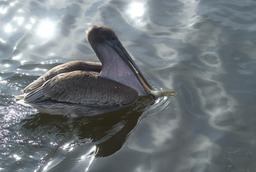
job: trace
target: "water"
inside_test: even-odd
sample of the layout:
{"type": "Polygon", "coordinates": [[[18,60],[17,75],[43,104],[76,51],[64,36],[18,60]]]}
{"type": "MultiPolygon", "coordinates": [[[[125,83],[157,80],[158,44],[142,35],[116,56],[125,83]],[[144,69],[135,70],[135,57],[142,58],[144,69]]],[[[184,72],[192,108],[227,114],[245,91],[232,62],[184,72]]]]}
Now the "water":
{"type": "Polygon", "coordinates": [[[93,172],[104,171],[114,171],[188,172],[251,172],[256,170],[256,127],[255,108],[256,96],[256,80],[254,76],[256,71],[256,41],[256,29],[255,20],[256,0],[232,0],[228,1],[218,0],[212,1],[206,0],[114,1],[34,1],[30,0],[22,1],[0,1],[0,21],[1,25],[0,42],[0,171],[55,171],[89,171],[93,172]],[[58,64],[73,60],[97,60],[85,38],[85,31],[92,25],[107,25],[114,29],[121,40],[149,81],[155,88],[175,90],[179,93],[174,97],[162,97],[153,103],[146,101],[138,102],[134,107],[95,117],[84,117],[72,119],[66,117],[43,114],[37,114],[35,110],[17,105],[14,96],[19,95],[24,87],[50,68],[58,64]]]}

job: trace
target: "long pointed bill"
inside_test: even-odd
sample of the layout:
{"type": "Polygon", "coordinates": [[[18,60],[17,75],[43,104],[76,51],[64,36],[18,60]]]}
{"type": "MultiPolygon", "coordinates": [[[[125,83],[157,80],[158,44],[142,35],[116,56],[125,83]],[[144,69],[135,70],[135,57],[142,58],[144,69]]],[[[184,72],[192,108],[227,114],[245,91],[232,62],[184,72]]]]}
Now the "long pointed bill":
{"type": "Polygon", "coordinates": [[[122,45],[120,41],[118,40],[112,40],[107,42],[119,55],[127,64],[132,70],[145,90],[148,94],[151,94],[152,90],[153,90],[149,83],[147,81],[138,67],[128,53],[122,45]]]}

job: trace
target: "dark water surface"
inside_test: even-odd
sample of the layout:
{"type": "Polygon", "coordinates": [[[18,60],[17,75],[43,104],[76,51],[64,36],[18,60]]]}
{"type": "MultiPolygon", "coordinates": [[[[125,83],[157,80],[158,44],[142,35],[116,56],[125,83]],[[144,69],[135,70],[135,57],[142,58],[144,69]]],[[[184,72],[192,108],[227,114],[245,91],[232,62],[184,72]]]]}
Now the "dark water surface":
{"type": "Polygon", "coordinates": [[[39,1],[23,0],[0,1],[0,144],[0,171],[7,172],[13,171],[24,172],[36,171],[67,172],[71,171],[110,172],[252,172],[256,169],[256,67],[256,0],[178,0],[90,1],[63,1],[53,0],[39,1]],[[133,107],[98,116],[71,119],[64,116],[57,116],[37,113],[34,109],[26,108],[16,104],[14,96],[19,95],[25,86],[49,69],[58,64],[73,60],[97,60],[85,37],[85,30],[94,25],[106,25],[112,27],[145,75],[155,88],[175,90],[179,93],[174,97],[161,97],[151,105],[150,99],[137,102],[133,107]]]}

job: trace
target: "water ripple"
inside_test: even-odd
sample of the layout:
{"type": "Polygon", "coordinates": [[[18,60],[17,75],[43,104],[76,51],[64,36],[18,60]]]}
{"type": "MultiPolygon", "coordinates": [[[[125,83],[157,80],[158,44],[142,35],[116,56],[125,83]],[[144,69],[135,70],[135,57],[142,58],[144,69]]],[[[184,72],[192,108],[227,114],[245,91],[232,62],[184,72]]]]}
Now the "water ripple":
{"type": "Polygon", "coordinates": [[[0,23],[2,27],[0,38],[0,154],[1,165],[0,171],[71,171],[113,171],[184,171],[217,171],[221,172],[232,171],[253,171],[255,167],[255,128],[256,124],[255,111],[255,63],[256,45],[255,41],[256,21],[255,13],[256,5],[256,0],[231,0],[227,1],[219,0],[175,0],[169,1],[165,0],[153,1],[146,0],[118,1],[78,1],[28,0],[24,1],[10,0],[0,2],[0,23]],[[139,102],[132,108],[109,115],[88,118],[84,117],[70,120],[62,116],[50,116],[46,114],[38,114],[32,109],[26,109],[15,104],[14,96],[20,94],[23,88],[47,70],[58,64],[73,60],[97,60],[85,37],[85,30],[92,25],[107,25],[113,27],[126,47],[146,76],[156,88],[173,89],[179,93],[174,97],[162,97],[152,104],[139,102]]]}
{"type": "Polygon", "coordinates": [[[202,15],[206,15],[206,18],[219,22],[224,25],[227,26],[231,27],[234,29],[238,29],[251,31],[255,31],[256,28],[254,24],[256,20],[255,14],[254,16],[256,4],[255,1],[251,0],[247,0],[242,2],[241,3],[235,0],[229,1],[230,2],[225,2],[217,0],[218,1],[216,1],[201,3],[202,9],[206,9],[204,10],[200,10],[200,14],[202,15]],[[210,5],[211,7],[211,11],[204,11],[208,8],[203,8],[204,6],[208,6],[210,5]]]}
{"type": "Polygon", "coordinates": [[[141,152],[145,152],[149,153],[153,151],[155,151],[159,149],[165,149],[166,145],[167,142],[173,138],[173,134],[174,132],[177,128],[180,120],[174,108],[176,104],[175,103],[175,97],[169,96],[167,97],[162,97],[156,100],[154,104],[144,113],[143,117],[143,121],[141,121],[139,129],[138,128],[136,132],[140,137],[140,139],[135,136],[136,135],[131,135],[131,141],[129,141],[129,148],[141,152]],[[141,139],[141,138],[145,138],[143,137],[147,138],[147,140],[141,139]]]}

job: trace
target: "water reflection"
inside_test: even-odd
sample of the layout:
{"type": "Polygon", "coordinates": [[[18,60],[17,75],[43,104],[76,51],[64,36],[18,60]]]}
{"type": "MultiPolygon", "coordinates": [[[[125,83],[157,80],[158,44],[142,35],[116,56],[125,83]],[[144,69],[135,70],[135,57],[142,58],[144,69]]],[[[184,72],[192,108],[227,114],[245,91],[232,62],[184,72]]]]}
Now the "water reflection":
{"type": "Polygon", "coordinates": [[[35,19],[31,17],[29,20],[29,22],[25,25],[25,29],[30,30],[32,28],[36,21],[35,19]]]}
{"type": "Polygon", "coordinates": [[[7,13],[8,9],[7,7],[0,7],[0,14],[1,14],[3,15],[7,13]]]}
{"type": "Polygon", "coordinates": [[[128,6],[127,12],[132,19],[137,19],[144,16],[145,12],[145,4],[141,2],[137,1],[132,1],[128,6]]]}
{"type": "Polygon", "coordinates": [[[25,17],[19,16],[15,17],[14,16],[13,21],[14,21],[18,24],[17,25],[21,26],[24,22],[25,19],[23,18],[25,17]]]}
{"type": "Polygon", "coordinates": [[[181,118],[181,117],[177,115],[176,109],[174,109],[175,106],[177,102],[176,101],[176,97],[162,97],[157,100],[156,100],[155,104],[151,106],[148,110],[151,114],[145,117],[148,119],[144,120],[144,124],[140,124],[140,130],[137,130],[137,134],[141,137],[137,138],[136,137],[138,136],[131,136],[130,140],[132,140],[128,145],[130,149],[145,153],[152,153],[158,149],[165,149],[166,145],[167,142],[173,139],[175,131],[176,131],[180,124],[181,118]],[[159,113],[160,108],[161,110],[161,116],[159,113]],[[143,139],[144,137],[148,139],[143,139]]]}
{"type": "Polygon", "coordinates": [[[128,5],[126,12],[129,18],[131,19],[132,23],[136,25],[137,26],[141,27],[145,26],[147,22],[146,21],[145,17],[146,11],[146,3],[141,1],[135,0],[131,2],[128,5]]]}
{"type": "Polygon", "coordinates": [[[19,155],[15,154],[12,156],[15,160],[16,161],[22,160],[21,159],[21,157],[19,155]]]}
{"type": "Polygon", "coordinates": [[[4,32],[9,33],[14,32],[15,31],[13,27],[9,24],[6,24],[4,27],[4,32]]]}
{"type": "Polygon", "coordinates": [[[55,26],[56,28],[55,22],[52,21],[48,19],[43,19],[45,20],[41,20],[38,25],[36,29],[36,33],[38,37],[39,36],[41,38],[45,39],[49,39],[53,37],[55,33],[55,26]]]}
{"type": "Polygon", "coordinates": [[[97,152],[97,147],[96,146],[92,146],[92,147],[85,155],[81,156],[81,161],[84,162],[86,158],[87,160],[88,158],[87,162],[88,160],[88,165],[86,165],[85,172],[88,171],[89,171],[90,167],[92,163],[95,158],[95,156],[97,152]]]}
{"type": "Polygon", "coordinates": [[[109,113],[95,116],[74,118],[69,118],[62,116],[58,116],[43,114],[39,114],[29,119],[25,119],[23,122],[23,129],[31,133],[36,137],[45,137],[46,135],[42,135],[42,127],[49,138],[48,134],[53,132],[57,135],[66,135],[64,140],[57,144],[57,148],[42,159],[40,165],[39,170],[55,170],[60,167],[65,165],[72,159],[76,156],[77,162],[73,165],[77,168],[87,163],[87,167],[83,168],[88,170],[95,157],[105,157],[113,154],[121,149],[129,134],[135,127],[140,117],[143,113],[154,101],[152,98],[144,97],[138,100],[135,105],[109,113]],[[85,152],[81,151],[86,148],[85,152]],[[35,134],[40,133],[40,136],[35,134]],[[76,151],[80,149],[80,152],[76,151]]]}

